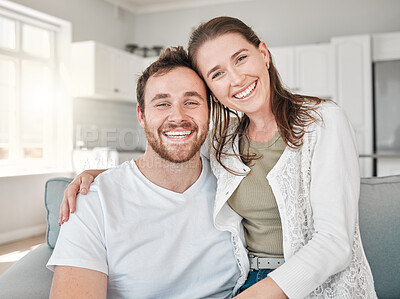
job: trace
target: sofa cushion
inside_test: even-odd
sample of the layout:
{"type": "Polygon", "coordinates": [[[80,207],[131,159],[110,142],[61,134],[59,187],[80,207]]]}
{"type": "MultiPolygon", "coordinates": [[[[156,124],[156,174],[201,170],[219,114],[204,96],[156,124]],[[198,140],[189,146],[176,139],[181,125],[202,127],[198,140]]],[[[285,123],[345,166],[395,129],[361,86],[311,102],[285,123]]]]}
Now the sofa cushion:
{"type": "Polygon", "coordinates": [[[369,178],[363,178],[361,181],[361,189],[359,209],[360,213],[360,230],[363,244],[374,278],[376,291],[379,298],[399,298],[400,290],[399,268],[400,262],[400,176],[389,176],[391,177],[369,178]]]}
{"type": "Polygon", "coordinates": [[[73,179],[67,178],[54,178],[46,181],[45,192],[45,205],[47,213],[47,227],[46,238],[48,246],[53,249],[55,245],[59,232],[60,228],[58,224],[59,216],[59,211],[60,207],[63,197],[63,193],[66,188],[73,179]]]}

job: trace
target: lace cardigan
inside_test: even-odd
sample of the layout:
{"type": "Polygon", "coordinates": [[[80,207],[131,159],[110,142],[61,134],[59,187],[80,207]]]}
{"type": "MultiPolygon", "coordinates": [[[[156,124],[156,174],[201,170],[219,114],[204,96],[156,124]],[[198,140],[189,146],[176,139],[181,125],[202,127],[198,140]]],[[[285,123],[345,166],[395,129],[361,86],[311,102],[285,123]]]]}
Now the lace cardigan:
{"type": "MultiPolygon", "coordinates": [[[[267,176],[277,202],[282,224],[285,263],[269,275],[290,298],[377,298],[375,293],[372,274],[363,250],[358,224],[358,203],[360,183],[358,157],[353,130],[342,110],[334,104],[328,102],[322,104],[318,111],[324,121],[311,124],[303,138],[303,145],[298,149],[286,148],[280,159],[267,176]]],[[[227,203],[229,197],[239,185],[243,177],[234,175],[225,170],[216,160],[212,147],[209,145],[211,167],[218,180],[218,184],[214,212],[214,222],[217,228],[230,231],[233,235],[234,249],[238,264],[242,272],[249,270],[245,241],[241,222],[242,218],[231,209],[227,203]]],[[[236,157],[224,157],[223,162],[232,169],[241,172],[247,172],[251,170],[236,157]]],[[[237,284],[241,284],[245,281],[242,276],[237,284]]],[[[227,150],[233,154],[231,145],[227,150]]]]}

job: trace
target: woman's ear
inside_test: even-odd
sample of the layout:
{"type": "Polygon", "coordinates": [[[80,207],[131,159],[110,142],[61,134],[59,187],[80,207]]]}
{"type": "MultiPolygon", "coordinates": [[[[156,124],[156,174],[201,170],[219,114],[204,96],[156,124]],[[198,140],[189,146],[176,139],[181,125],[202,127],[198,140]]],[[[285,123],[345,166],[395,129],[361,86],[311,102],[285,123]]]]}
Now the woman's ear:
{"type": "Polygon", "coordinates": [[[265,42],[260,41],[262,42],[259,43],[259,50],[262,54],[264,58],[265,63],[268,69],[269,69],[270,61],[270,57],[269,52],[265,43],[265,42]]]}

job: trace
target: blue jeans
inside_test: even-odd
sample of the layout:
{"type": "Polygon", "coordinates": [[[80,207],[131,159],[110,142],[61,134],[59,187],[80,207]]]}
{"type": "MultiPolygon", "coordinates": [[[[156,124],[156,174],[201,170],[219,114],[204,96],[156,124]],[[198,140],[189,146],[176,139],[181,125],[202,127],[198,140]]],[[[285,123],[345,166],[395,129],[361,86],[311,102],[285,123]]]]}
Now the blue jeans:
{"type": "Polygon", "coordinates": [[[246,281],[243,286],[239,289],[239,293],[243,292],[245,290],[250,287],[254,284],[267,277],[267,275],[273,270],[271,269],[262,269],[260,270],[254,271],[250,271],[246,281]]]}

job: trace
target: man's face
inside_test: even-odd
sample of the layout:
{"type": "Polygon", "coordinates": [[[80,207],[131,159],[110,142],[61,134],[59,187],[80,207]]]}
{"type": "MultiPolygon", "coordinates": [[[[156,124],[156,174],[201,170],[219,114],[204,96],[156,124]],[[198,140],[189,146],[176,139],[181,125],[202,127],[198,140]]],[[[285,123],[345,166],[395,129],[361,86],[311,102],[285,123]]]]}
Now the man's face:
{"type": "Polygon", "coordinates": [[[143,115],[137,108],[139,121],[145,131],[148,144],[160,157],[171,162],[180,163],[188,161],[198,153],[208,133],[209,121],[209,111],[207,103],[207,98],[205,86],[203,82],[193,70],[185,67],[178,67],[162,75],[151,76],[146,85],[144,93],[145,111],[143,115]]]}

